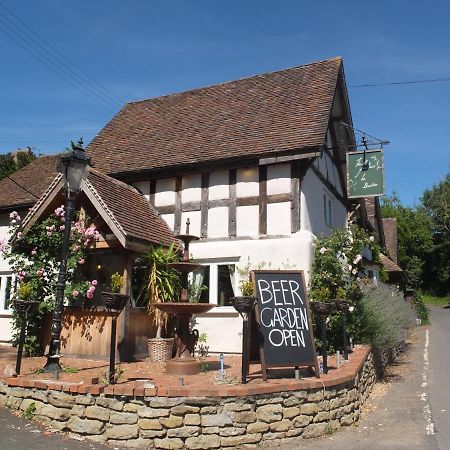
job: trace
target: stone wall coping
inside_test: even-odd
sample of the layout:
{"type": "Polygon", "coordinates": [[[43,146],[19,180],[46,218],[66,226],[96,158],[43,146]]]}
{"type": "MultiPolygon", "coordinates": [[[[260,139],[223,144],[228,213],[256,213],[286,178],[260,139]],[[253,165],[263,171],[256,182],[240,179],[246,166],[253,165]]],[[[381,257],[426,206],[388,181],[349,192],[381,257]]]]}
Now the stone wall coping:
{"type": "Polygon", "coordinates": [[[111,385],[87,384],[77,384],[64,382],[32,379],[26,376],[11,377],[6,379],[6,384],[11,387],[33,388],[37,389],[59,391],[75,394],[86,394],[97,396],[102,394],[114,396],[141,397],[242,397],[251,395],[268,394],[305,390],[312,390],[320,388],[327,388],[340,385],[354,381],[364,364],[371,350],[371,346],[360,346],[352,353],[349,361],[337,371],[330,370],[327,375],[321,375],[320,379],[314,377],[297,380],[285,378],[271,379],[267,382],[258,382],[234,385],[209,385],[192,386],[188,385],[182,386],[160,386],[153,388],[144,388],[143,383],[136,382],[111,385]]]}

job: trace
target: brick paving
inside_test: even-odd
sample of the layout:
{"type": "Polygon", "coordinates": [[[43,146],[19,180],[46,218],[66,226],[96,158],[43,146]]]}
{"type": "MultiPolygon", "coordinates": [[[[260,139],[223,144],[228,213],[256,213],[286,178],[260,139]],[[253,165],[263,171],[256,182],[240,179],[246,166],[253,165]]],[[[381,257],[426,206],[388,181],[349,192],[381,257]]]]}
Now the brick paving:
{"type": "Polygon", "coordinates": [[[269,379],[266,383],[262,379],[259,364],[251,364],[249,382],[244,385],[240,383],[240,356],[225,356],[224,363],[227,378],[221,381],[219,357],[209,357],[204,360],[208,363],[208,370],[198,375],[181,377],[164,374],[166,364],[152,362],[145,360],[119,364],[123,372],[116,385],[108,385],[105,380],[109,362],[102,360],[92,360],[76,358],[62,358],[61,363],[68,371],[76,369],[76,373],[61,372],[58,380],[51,374],[39,373],[39,369],[43,367],[46,361],[45,357],[23,357],[21,375],[17,377],[5,378],[4,371],[5,366],[15,366],[16,350],[10,347],[0,347],[0,379],[5,381],[11,386],[31,387],[97,395],[102,394],[136,396],[157,396],[178,397],[212,396],[219,397],[255,395],[332,386],[353,380],[363,364],[370,349],[366,346],[358,346],[350,355],[349,362],[337,369],[333,357],[329,357],[329,372],[318,379],[303,369],[301,380],[294,379],[294,369],[273,369],[269,371],[269,379]]]}

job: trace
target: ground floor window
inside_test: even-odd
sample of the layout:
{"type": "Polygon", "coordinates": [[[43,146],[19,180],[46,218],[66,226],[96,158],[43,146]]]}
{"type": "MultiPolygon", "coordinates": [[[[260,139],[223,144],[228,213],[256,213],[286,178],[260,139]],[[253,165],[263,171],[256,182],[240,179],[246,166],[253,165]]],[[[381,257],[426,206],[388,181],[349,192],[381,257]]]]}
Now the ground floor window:
{"type": "Polygon", "coordinates": [[[0,311],[10,311],[10,305],[12,292],[13,280],[13,274],[2,274],[0,277],[0,311]]]}
{"type": "Polygon", "coordinates": [[[193,273],[190,282],[190,301],[198,301],[202,303],[209,303],[221,306],[231,306],[230,299],[237,294],[237,287],[236,262],[224,261],[216,262],[200,262],[203,266],[193,273]]]}

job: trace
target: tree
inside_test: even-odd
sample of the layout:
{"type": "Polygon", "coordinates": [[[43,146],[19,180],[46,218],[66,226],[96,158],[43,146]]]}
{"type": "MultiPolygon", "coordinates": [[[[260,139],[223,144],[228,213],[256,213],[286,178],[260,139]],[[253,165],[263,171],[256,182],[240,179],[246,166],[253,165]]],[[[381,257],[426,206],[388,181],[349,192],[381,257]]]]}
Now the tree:
{"type": "Polygon", "coordinates": [[[9,152],[9,153],[0,156],[0,181],[18,170],[22,168],[32,161],[36,159],[36,156],[30,148],[25,149],[27,150],[18,151],[14,153],[9,152]]]}
{"type": "Polygon", "coordinates": [[[383,217],[393,217],[397,219],[398,246],[398,261],[400,266],[405,272],[407,287],[415,289],[423,285],[428,285],[429,281],[424,275],[424,267],[434,250],[434,242],[430,218],[428,216],[422,208],[413,208],[402,205],[395,192],[392,196],[384,197],[382,205],[382,213],[383,217]]]}
{"type": "Polygon", "coordinates": [[[450,290],[450,173],[448,173],[444,179],[429,190],[424,191],[421,201],[422,205],[421,209],[429,218],[431,223],[431,227],[434,243],[434,250],[429,259],[426,270],[429,274],[430,280],[430,289],[440,294],[447,294],[450,290]]]}

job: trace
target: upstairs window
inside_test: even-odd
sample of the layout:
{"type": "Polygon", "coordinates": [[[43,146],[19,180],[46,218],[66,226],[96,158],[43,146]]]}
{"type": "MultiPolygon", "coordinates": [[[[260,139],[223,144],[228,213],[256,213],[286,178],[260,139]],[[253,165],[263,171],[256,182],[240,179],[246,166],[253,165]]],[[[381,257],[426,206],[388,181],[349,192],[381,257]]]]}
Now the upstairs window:
{"type": "Polygon", "coordinates": [[[324,220],[326,224],[330,227],[333,227],[334,223],[333,216],[333,201],[331,197],[327,193],[323,193],[323,204],[324,220]]]}
{"type": "Polygon", "coordinates": [[[0,275],[0,311],[10,311],[10,305],[12,293],[13,279],[13,275],[0,275]]]}

